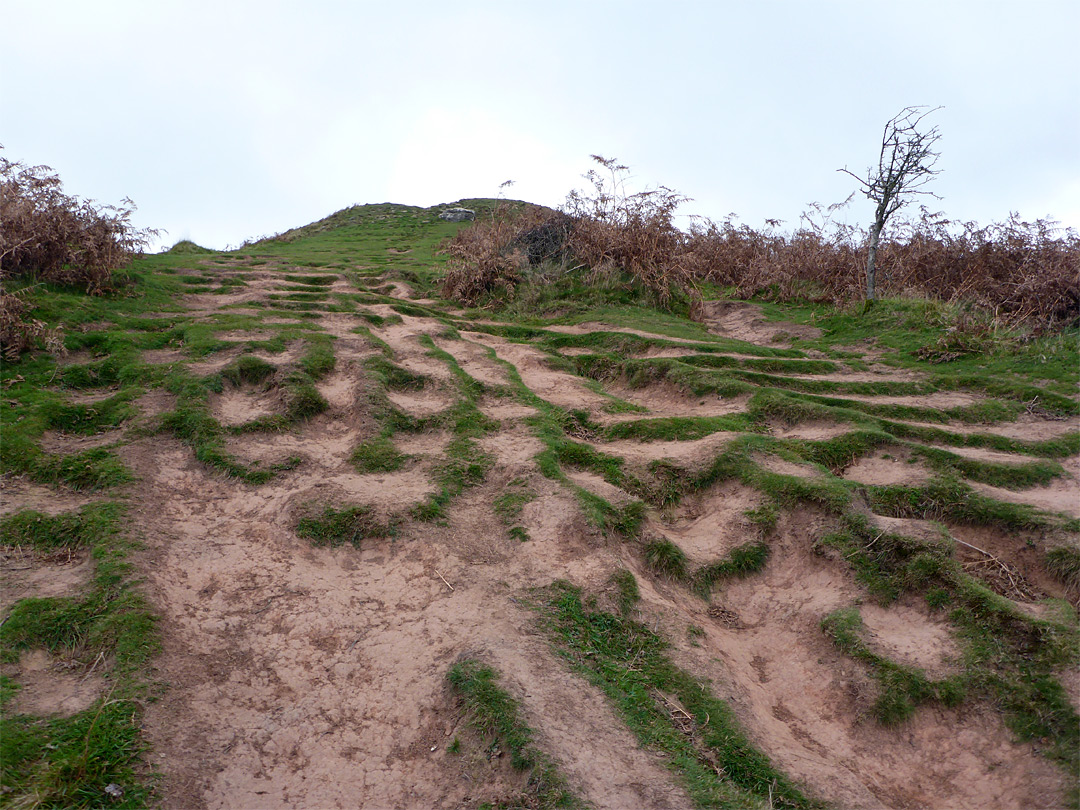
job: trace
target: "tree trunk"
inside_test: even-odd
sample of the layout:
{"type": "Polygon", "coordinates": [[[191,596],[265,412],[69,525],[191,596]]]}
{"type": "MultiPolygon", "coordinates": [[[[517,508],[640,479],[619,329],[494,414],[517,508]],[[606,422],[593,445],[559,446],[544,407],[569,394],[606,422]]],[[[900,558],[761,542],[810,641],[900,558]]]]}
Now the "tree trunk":
{"type": "Polygon", "coordinates": [[[868,254],[866,273],[867,288],[866,297],[867,301],[872,301],[876,300],[876,274],[875,261],[882,227],[882,223],[875,221],[870,230],[870,240],[868,254]]]}

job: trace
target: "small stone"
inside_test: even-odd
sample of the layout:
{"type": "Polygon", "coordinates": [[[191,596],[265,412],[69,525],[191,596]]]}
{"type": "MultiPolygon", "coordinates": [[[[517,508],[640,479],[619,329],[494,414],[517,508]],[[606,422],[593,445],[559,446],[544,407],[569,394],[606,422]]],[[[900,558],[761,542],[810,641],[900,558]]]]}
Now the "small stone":
{"type": "Polygon", "coordinates": [[[114,783],[109,783],[104,789],[105,793],[114,799],[118,799],[122,797],[124,792],[120,786],[114,783]]]}

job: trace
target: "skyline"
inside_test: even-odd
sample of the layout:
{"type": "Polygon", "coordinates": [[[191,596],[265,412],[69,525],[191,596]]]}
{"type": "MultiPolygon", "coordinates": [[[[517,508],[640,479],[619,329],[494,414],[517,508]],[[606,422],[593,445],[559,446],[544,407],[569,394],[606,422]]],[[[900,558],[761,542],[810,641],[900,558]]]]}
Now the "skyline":
{"type": "MultiPolygon", "coordinates": [[[[989,224],[1017,211],[1024,220],[1048,217],[1080,230],[1080,62],[1068,32],[1080,29],[1080,6],[1069,1],[912,3],[897,8],[851,2],[669,3],[662,13],[646,2],[551,2],[541,7],[473,0],[450,7],[425,1],[403,10],[325,0],[298,9],[287,2],[164,2],[148,5],[118,0],[95,4],[14,1],[5,15],[18,35],[0,55],[0,141],[7,159],[52,166],[68,193],[112,205],[129,196],[137,205],[136,226],[168,229],[156,247],[186,238],[215,249],[306,224],[353,204],[391,202],[422,206],[497,195],[502,181],[515,181],[507,196],[558,207],[591,167],[590,153],[616,158],[631,168],[632,191],[663,185],[693,199],[679,211],[722,221],[730,212],[754,228],[775,217],[790,231],[811,202],[839,203],[858,188],[839,168],[859,173],[876,162],[884,122],[908,105],[943,107],[929,119],[942,133],[933,207],[951,219],[989,224]]],[[[857,195],[843,217],[865,227],[874,206],[857,195]]]]}

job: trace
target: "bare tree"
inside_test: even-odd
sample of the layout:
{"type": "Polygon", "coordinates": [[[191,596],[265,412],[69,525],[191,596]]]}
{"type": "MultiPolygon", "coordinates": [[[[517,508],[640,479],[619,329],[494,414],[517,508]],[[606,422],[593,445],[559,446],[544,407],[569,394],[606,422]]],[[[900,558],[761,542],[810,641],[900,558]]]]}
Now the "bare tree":
{"type": "Polygon", "coordinates": [[[874,221],[871,227],[866,273],[867,283],[866,301],[876,300],[876,277],[875,260],[881,233],[888,219],[915,195],[922,194],[938,197],[922,188],[939,172],[934,167],[940,155],[933,148],[941,136],[936,126],[924,131],[919,130],[921,122],[930,114],[941,108],[928,109],[924,106],[912,106],[905,108],[885,125],[877,169],[868,168],[865,179],[845,169],[838,170],[855,178],[866,196],[877,204],[874,221]]]}

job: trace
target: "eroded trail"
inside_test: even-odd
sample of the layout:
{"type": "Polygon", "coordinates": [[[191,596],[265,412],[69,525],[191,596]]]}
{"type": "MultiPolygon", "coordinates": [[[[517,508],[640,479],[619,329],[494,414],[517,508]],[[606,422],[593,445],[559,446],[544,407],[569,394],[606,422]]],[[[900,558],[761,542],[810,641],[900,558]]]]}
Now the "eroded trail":
{"type": "MultiPolygon", "coordinates": [[[[1037,507],[1052,542],[1063,515],[1080,516],[1077,458],[1069,456],[1050,479],[1004,489],[1002,471],[1035,462],[1034,455],[959,445],[969,433],[1033,443],[1077,429],[1076,422],[1037,418],[986,426],[921,418],[981,403],[980,392],[926,394],[846,392],[846,418],[890,418],[928,429],[914,438],[854,447],[842,462],[824,450],[865,425],[836,421],[824,410],[766,410],[749,386],[774,373],[781,393],[812,379],[828,385],[922,384],[883,368],[850,373],[823,361],[753,354],[755,341],[774,347],[801,332],[757,319],[744,307],[716,307],[709,314],[716,333],[748,342],[745,352],[704,353],[712,364],[747,372],[734,385],[686,383],[686,370],[596,374],[587,347],[564,345],[564,351],[487,331],[469,331],[456,313],[431,309],[402,283],[360,314],[311,304],[307,319],[262,313],[299,270],[284,263],[244,275],[244,286],[232,293],[187,295],[190,316],[210,325],[223,312],[261,316],[261,327],[222,330],[217,351],[197,360],[178,351],[145,357],[207,379],[250,357],[269,365],[270,383],[228,382],[206,396],[206,412],[222,428],[221,455],[250,478],[226,475],[179,433],[129,436],[117,452],[139,479],[127,494],[145,590],[160,617],[164,648],[155,665],[163,697],[147,705],[143,722],[166,808],[462,807],[513,799],[527,787],[498,748],[470,747],[470,719],[446,678],[455,661],[474,659],[492,665],[572,791],[592,807],[685,808],[709,804],[661,748],[646,745],[610,694],[647,666],[636,656],[611,667],[611,684],[591,669],[602,643],[553,637],[542,590],[561,579],[582,590],[585,616],[607,616],[667,640],[667,660],[727,702],[748,740],[810,797],[840,807],[1016,808],[1061,806],[1068,779],[1033,743],[1017,740],[985,694],[956,701],[904,694],[912,711],[893,728],[879,722],[882,667],[918,674],[936,690],[966,672],[959,622],[912,591],[877,600],[856,567],[887,532],[951,539],[946,556],[1008,610],[1048,616],[1071,593],[1031,558],[1034,541],[1014,543],[1001,519],[970,541],[970,516],[940,506],[934,522],[894,505],[895,493],[959,474],[974,495],[1037,507]],[[290,420],[312,341],[301,324],[332,350],[333,368],[309,373],[318,412],[290,420]],[[825,630],[854,610],[863,647],[839,647],[825,630]],[[320,518],[350,510],[344,534],[305,534],[320,518]],[[612,581],[631,573],[639,600],[617,610],[612,581]],[[765,548],[757,562],[738,570],[721,566],[749,548],[765,548]],[[854,513],[876,526],[863,543],[850,527],[854,513]],[[709,484],[705,471],[725,457],[727,466],[709,484]],[[661,546],[685,561],[664,568],[661,546]],[[281,333],[282,346],[257,344],[281,333]]],[[[638,695],[713,779],[730,779],[707,740],[712,719],[655,685],[638,695]]],[[[184,404],[155,389],[139,402],[144,427],[184,404]]],[[[550,330],[559,339],[607,333],[676,344],[659,334],[588,326],[550,330]]],[[[46,499],[31,486],[13,482],[4,491],[7,511],[46,499]]],[[[657,347],[638,353],[643,362],[679,362],[697,351],[657,347]]],[[[343,272],[323,286],[343,296],[357,290],[343,272]]],[[[1076,685],[1064,666],[1057,671],[1076,709],[1076,685]]],[[[753,795],[766,807],[768,782],[753,795]]]]}

